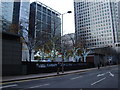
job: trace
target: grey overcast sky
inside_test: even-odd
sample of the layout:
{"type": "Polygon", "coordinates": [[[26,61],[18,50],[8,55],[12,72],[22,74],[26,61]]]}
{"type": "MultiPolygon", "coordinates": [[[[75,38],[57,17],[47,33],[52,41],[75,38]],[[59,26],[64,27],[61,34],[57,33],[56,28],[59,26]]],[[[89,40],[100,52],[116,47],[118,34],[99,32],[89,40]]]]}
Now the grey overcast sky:
{"type": "MultiPolygon", "coordinates": [[[[75,32],[75,28],[74,25],[75,27],[74,22],[74,7],[73,0],[36,0],[46,5],[59,12],[60,13],[66,13],[68,11],[72,11],[72,13],[70,14],[66,14],[62,17],[64,18],[63,21],[63,28],[64,34],[73,33],[75,32]]],[[[35,0],[30,0],[30,2],[37,1],[35,0]]]]}

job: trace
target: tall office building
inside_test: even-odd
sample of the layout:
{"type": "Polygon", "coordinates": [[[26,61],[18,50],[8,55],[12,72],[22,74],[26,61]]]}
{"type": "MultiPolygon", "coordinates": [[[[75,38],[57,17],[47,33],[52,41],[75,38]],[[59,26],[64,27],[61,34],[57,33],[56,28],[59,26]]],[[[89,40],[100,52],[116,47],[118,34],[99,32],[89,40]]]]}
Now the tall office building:
{"type": "MultiPolygon", "coordinates": [[[[5,32],[17,35],[20,33],[18,32],[23,32],[21,33],[23,37],[24,36],[25,41],[28,41],[28,35],[29,19],[29,14],[30,4],[29,0],[16,0],[18,1],[14,0],[11,0],[7,1],[8,0],[2,2],[2,31],[5,32]]],[[[29,60],[28,48],[26,44],[23,42],[22,45],[22,60],[29,60]]]]}
{"type": "Polygon", "coordinates": [[[30,4],[29,0],[21,0],[20,5],[19,14],[19,18],[20,32],[22,32],[22,36],[23,36],[25,41],[22,42],[22,61],[28,61],[29,59],[29,50],[27,44],[25,43],[26,42],[28,42],[28,38],[29,26],[29,20],[30,8],[30,4]]]}
{"type": "Polygon", "coordinates": [[[112,46],[116,46],[114,45],[120,43],[120,10],[120,2],[117,1],[117,0],[113,2],[110,0],[74,0],[74,4],[75,18],[75,30],[76,42],[82,41],[82,40],[86,42],[86,47],[101,47],[112,46]]]}
{"type": "Polygon", "coordinates": [[[22,54],[21,49],[22,49],[21,47],[20,38],[18,34],[18,29],[17,31],[18,24],[17,20],[19,19],[19,15],[18,14],[14,14],[19,11],[19,7],[20,3],[18,2],[14,2],[14,0],[8,0],[10,1],[4,0],[2,0],[1,3],[1,18],[2,22],[1,20],[2,27],[0,27],[2,31],[2,75],[5,76],[3,75],[8,75],[19,74],[21,70],[21,52],[22,54]],[[17,8],[14,7],[18,6],[17,7],[17,8]]]}
{"type": "Polygon", "coordinates": [[[30,22],[29,20],[30,24],[30,35],[34,38],[41,38],[40,42],[41,40],[41,43],[45,44],[44,43],[49,41],[51,38],[52,37],[56,36],[60,37],[61,35],[61,24],[60,13],[56,11],[51,8],[40,2],[37,1],[30,4],[30,22]]]}
{"type": "Polygon", "coordinates": [[[2,1],[1,4],[2,10],[2,14],[1,12],[2,16],[1,15],[2,19],[2,31],[4,32],[17,34],[18,31],[17,30],[15,31],[16,30],[12,28],[15,27],[16,27],[19,21],[18,22],[19,17],[19,13],[18,14],[14,14],[18,12],[19,12],[19,6],[20,8],[19,4],[20,6],[20,2],[14,2],[14,0],[9,0],[11,1],[2,1]],[[16,7],[17,5],[17,9],[16,7]]]}
{"type": "Polygon", "coordinates": [[[3,32],[18,34],[20,28],[20,30],[26,29],[26,30],[28,29],[29,21],[29,9],[30,5],[29,0],[8,0],[10,1],[6,0],[2,0],[0,6],[1,4],[1,12],[2,10],[1,14],[1,18],[2,22],[1,21],[2,25],[2,30],[3,32]]]}
{"type": "Polygon", "coordinates": [[[21,72],[21,67],[22,53],[23,55],[22,49],[22,45],[19,33],[19,31],[23,31],[22,35],[23,34],[25,34],[24,31],[24,30],[28,28],[29,20],[29,0],[4,0],[0,1],[1,12],[0,17],[1,22],[0,23],[1,27],[0,27],[2,31],[2,61],[3,75],[5,75],[20,74],[21,72]]]}

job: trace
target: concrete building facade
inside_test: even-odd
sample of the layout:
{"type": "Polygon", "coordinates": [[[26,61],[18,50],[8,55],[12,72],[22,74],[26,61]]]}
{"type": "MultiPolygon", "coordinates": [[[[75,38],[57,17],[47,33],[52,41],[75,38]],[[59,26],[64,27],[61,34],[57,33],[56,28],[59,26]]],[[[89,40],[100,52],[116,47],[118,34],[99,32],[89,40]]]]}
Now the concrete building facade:
{"type": "Polygon", "coordinates": [[[118,43],[120,43],[120,39],[119,34],[120,34],[119,23],[120,25],[119,19],[120,15],[119,8],[119,2],[117,0],[113,2],[114,1],[108,0],[78,0],[74,0],[74,4],[75,18],[75,29],[76,39],[77,41],[78,37],[81,37],[81,39],[85,39],[87,41],[86,46],[89,47],[98,47],[113,46],[118,43]]]}
{"type": "Polygon", "coordinates": [[[109,61],[109,57],[112,57],[114,61],[118,62],[118,55],[116,54],[117,55],[113,54],[120,51],[120,16],[120,4],[119,0],[74,0],[74,4],[75,18],[75,34],[76,42],[83,41],[81,40],[85,41],[85,46],[90,49],[97,50],[99,50],[97,52],[95,52],[94,58],[96,65],[101,62],[105,64],[105,62],[109,61]],[[107,54],[108,52],[103,50],[107,50],[110,46],[111,48],[114,52],[109,52],[111,53],[107,54]],[[105,47],[106,49],[104,49],[105,47]],[[101,58],[103,59],[100,59],[101,58]]]}

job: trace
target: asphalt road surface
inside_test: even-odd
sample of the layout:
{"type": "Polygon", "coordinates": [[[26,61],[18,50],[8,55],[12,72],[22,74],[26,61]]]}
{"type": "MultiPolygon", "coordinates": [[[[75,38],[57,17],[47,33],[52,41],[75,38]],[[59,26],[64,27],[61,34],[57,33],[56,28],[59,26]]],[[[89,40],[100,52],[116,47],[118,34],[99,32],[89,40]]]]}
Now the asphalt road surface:
{"type": "Polygon", "coordinates": [[[79,73],[70,74],[66,75],[58,76],[36,79],[23,80],[16,82],[7,83],[3,83],[2,88],[1,86],[2,90],[15,90],[13,89],[22,90],[31,90],[35,89],[33,90],[39,89],[39,90],[47,88],[51,89],[49,88],[51,88],[55,90],[58,88],[60,89],[65,88],[69,88],[68,90],[72,89],[79,88],[79,90],[81,90],[85,88],[102,88],[100,89],[105,88],[103,89],[108,88],[112,88],[112,90],[116,88],[116,90],[117,90],[120,85],[118,76],[120,77],[118,73],[119,73],[120,70],[119,70],[118,66],[109,66],[111,67],[106,67],[98,69],[88,71],[79,73]]]}

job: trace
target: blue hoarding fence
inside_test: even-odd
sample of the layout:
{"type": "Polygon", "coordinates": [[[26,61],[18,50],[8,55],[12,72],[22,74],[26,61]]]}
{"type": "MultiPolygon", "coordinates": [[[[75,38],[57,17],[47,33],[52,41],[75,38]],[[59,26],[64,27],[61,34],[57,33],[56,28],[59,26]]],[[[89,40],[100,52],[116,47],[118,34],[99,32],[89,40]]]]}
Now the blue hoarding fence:
{"type": "MultiPolygon", "coordinates": [[[[27,69],[27,74],[38,73],[43,73],[56,72],[57,70],[57,62],[22,62],[23,65],[26,65],[27,69]]],[[[74,70],[83,69],[90,68],[94,67],[94,64],[92,63],[85,63],[81,62],[83,63],[79,62],[64,62],[63,66],[64,64],[64,71],[74,70]]],[[[61,67],[62,69],[62,65],[61,63],[61,67]]]]}

